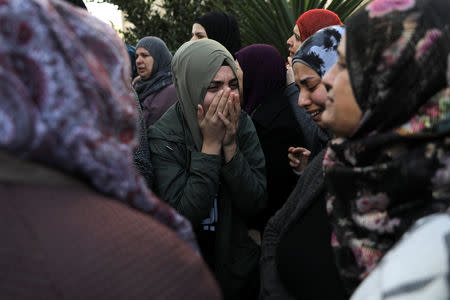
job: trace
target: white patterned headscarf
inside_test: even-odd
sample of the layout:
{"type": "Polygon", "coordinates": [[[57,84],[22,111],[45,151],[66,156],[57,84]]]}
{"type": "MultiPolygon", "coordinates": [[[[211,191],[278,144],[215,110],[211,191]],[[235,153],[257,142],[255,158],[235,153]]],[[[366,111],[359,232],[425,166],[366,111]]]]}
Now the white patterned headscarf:
{"type": "Polygon", "coordinates": [[[317,72],[320,77],[323,77],[328,70],[334,65],[338,57],[337,48],[340,42],[341,38],[345,31],[345,27],[341,25],[337,25],[324,28],[316,32],[303,43],[302,44],[293,57],[292,64],[298,63],[299,62],[304,64],[317,72]]]}

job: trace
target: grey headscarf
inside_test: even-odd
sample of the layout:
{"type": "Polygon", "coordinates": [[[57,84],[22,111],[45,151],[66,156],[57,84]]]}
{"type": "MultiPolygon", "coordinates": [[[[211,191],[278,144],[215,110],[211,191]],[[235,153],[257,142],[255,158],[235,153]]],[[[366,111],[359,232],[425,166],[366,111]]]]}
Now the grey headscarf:
{"type": "Polygon", "coordinates": [[[171,66],[172,56],[164,41],[157,37],[149,36],[141,39],[136,46],[136,50],[141,47],[147,50],[153,58],[154,60],[152,71],[149,79],[140,79],[136,84],[135,88],[141,102],[143,101],[151,94],[158,91],[168,85],[172,84],[171,66]]]}
{"type": "Polygon", "coordinates": [[[183,44],[174,55],[172,63],[172,71],[174,83],[181,108],[191,133],[193,137],[196,148],[200,151],[203,141],[197,118],[197,108],[198,104],[203,104],[204,98],[211,81],[225,61],[231,68],[236,76],[237,75],[235,63],[232,56],[224,46],[214,40],[208,39],[203,39],[195,41],[190,41],[183,44]]]}
{"type": "Polygon", "coordinates": [[[340,42],[342,36],[345,31],[345,27],[340,25],[323,28],[316,32],[303,43],[294,55],[292,62],[293,65],[299,61],[309,67],[318,73],[320,77],[323,77],[326,72],[334,65],[337,60],[337,48],[340,42]]]}

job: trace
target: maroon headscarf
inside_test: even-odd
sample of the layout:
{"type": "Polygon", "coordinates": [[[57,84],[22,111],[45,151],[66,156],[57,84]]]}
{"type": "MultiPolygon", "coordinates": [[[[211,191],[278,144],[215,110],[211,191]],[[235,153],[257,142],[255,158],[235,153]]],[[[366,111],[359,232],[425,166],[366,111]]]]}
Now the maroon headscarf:
{"type": "Polygon", "coordinates": [[[124,45],[114,30],[101,21],[89,15],[87,11],[57,0],[1,0],[0,5],[0,18],[2,22],[0,37],[0,149],[25,160],[37,161],[82,178],[103,194],[123,201],[152,216],[176,231],[180,237],[195,247],[194,235],[188,222],[159,200],[147,189],[143,178],[135,172],[132,161],[132,151],[136,144],[136,110],[129,82],[130,64],[124,45]]]}
{"type": "Polygon", "coordinates": [[[336,25],[343,25],[338,15],[331,11],[326,9],[312,9],[307,11],[300,16],[296,22],[299,30],[301,42],[303,42],[312,35],[319,30],[326,27],[336,25]]]}
{"type": "Polygon", "coordinates": [[[242,49],[235,54],[237,60],[243,72],[243,97],[244,99],[243,108],[247,113],[251,114],[256,107],[268,96],[281,89],[286,85],[286,69],[284,60],[276,48],[272,46],[264,44],[253,44],[242,49]]]}

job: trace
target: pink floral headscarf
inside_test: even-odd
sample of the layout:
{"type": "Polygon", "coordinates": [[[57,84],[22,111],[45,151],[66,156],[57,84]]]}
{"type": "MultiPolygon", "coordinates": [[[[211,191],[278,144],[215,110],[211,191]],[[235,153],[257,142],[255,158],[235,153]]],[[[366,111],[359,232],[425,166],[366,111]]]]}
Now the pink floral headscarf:
{"type": "Polygon", "coordinates": [[[112,29],[83,10],[58,0],[0,0],[0,148],[22,159],[37,161],[86,179],[94,188],[103,194],[118,199],[152,216],[176,231],[180,237],[195,247],[194,235],[188,222],[156,197],[147,189],[143,178],[135,172],[132,162],[132,151],[136,144],[136,109],[128,81],[130,65],[124,44],[112,29]]]}
{"type": "Polygon", "coordinates": [[[355,99],[362,112],[362,117],[356,130],[351,137],[335,139],[331,142],[324,159],[325,179],[327,186],[327,208],[333,232],[332,242],[335,258],[342,281],[350,293],[375,269],[384,256],[410,227],[419,219],[430,214],[450,211],[450,81],[448,77],[450,49],[450,0],[375,0],[346,20],[346,65],[355,99]]]}

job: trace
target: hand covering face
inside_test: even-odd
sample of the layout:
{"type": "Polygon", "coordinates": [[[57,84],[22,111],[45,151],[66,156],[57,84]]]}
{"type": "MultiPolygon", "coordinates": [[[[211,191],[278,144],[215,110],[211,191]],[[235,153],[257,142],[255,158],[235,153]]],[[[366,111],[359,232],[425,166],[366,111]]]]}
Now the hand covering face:
{"type": "Polygon", "coordinates": [[[216,41],[209,39],[203,39],[195,41],[190,41],[183,44],[177,51],[174,56],[172,63],[172,71],[174,83],[176,89],[178,100],[181,106],[184,116],[197,148],[200,152],[203,141],[202,135],[198,124],[197,113],[197,105],[203,103],[208,87],[221,66],[225,62],[230,66],[236,76],[236,68],[233,58],[226,48],[216,41]]]}

